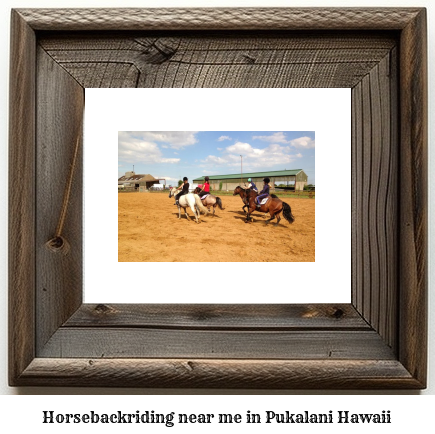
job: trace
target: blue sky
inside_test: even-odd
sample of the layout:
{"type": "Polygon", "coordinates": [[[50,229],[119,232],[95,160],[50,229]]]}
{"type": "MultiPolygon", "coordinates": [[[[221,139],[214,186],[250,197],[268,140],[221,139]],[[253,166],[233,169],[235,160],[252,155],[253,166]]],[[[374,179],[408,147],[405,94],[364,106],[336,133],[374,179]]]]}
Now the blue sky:
{"type": "Polygon", "coordinates": [[[118,133],[118,178],[134,168],[135,174],[150,174],[157,178],[167,178],[166,184],[174,184],[186,175],[190,182],[195,178],[207,175],[240,174],[242,161],[244,173],[270,170],[303,169],[308,176],[308,183],[315,184],[315,133],[311,131],[192,131],[175,132],[123,131],[118,133]]]}

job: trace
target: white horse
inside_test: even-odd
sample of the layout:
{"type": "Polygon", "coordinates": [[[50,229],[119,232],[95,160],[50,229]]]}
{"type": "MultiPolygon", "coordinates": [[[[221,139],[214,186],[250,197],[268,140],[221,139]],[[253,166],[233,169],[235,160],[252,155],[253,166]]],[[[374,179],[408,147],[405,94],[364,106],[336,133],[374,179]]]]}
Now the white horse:
{"type": "MultiPolygon", "coordinates": [[[[195,217],[197,223],[199,223],[200,211],[202,211],[206,214],[208,214],[208,211],[206,207],[204,207],[198,195],[193,193],[189,193],[180,197],[178,203],[179,219],[181,219],[181,208],[183,208],[187,219],[190,220],[190,218],[186,210],[187,207],[190,207],[195,217]]],[[[172,188],[169,195],[169,198],[176,195],[178,191],[177,188],[172,188]]]]}

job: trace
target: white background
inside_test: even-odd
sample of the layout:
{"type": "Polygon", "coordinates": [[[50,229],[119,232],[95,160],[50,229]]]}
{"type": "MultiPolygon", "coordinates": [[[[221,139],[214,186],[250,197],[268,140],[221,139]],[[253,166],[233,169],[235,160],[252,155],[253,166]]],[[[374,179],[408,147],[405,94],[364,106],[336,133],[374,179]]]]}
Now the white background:
{"type": "MultiPolygon", "coordinates": [[[[342,425],[301,427],[297,428],[309,432],[346,430],[350,429],[361,432],[397,432],[401,430],[424,432],[433,425],[431,417],[435,403],[433,397],[412,397],[416,394],[433,395],[435,390],[434,362],[435,358],[433,324],[433,313],[435,309],[432,283],[435,276],[431,260],[435,240],[433,231],[429,228],[430,245],[429,258],[429,283],[430,287],[429,302],[429,388],[424,391],[387,392],[383,391],[357,391],[351,392],[317,391],[316,394],[326,394],[332,396],[293,396],[313,393],[300,391],[267,392],[257,391],[221,391],[235,396],[210,396],[217,392],[210,390],[201,391],[183,390],[142,390],[67,388],[8,388],[7,383],[7,216],[7,159],[8,105],[9,17],[10,7],[105,7],[186,6],[333,6],[350,7],[348,0],[337,1],[325,0],[310,1],[254,0],[197,1],[193,0],[172,1],[108,0],[72,0],[61,3],[55,0],[33,1],[3,0],[0,5],[1,34],[0,89],[1,102],[0,111],[0,200],[1,204],[0,213],[0,277],[1,285],[0,302],[1,306],[0,317],[0,393],[7,395],[50,395],[63,394],[62,399],[55,396],[0,397],[1,425],[9,432],[27,428],[35,432],[60,432],[59,426],[48,427],[39,423],[40,412],[50,406],[54,410],[75,412],[78,408],[88,410],[112,403],[122,404],[121,410],[144,410],[153,406],[170,411],[175,407],[194,410],[211,408],[218,411],[244,412],[248,407],[267,410],[271,407],[283,409],[327,408],[338,410],[347,407],[365,412],[375,409],[380,411],[388,407],[396,412],[397,418],[391,426],[352,426],[342,425]],[[89,394],[111,394],[124,394],[123,398],[100,397],[95,399],[89,394]],[[154,397],[155,394],[192,394],[187,396],[154,397]],[[383,395],[388,393],[408,396],[366,396],[371,395],[383,395]],[[195,393],[210,395],[208,397],[194,396],[195,393]],[[254,394],[250,396],[238,397],[239,394],[254,394]],[[82,394],[86,396],[70,397],[75,394],[82,394]]],[[[381,1],[360,0],[351,4],[355,6],[391,6],[424,6],[428,8],[429,39],[429,113],[430,139],[435,127],[433,100],[435,85],[432,75],[434,67],[434,37],[435,5],[430,1],[413,1],[409,0],[381,1]]],[[[429,209],[431,218],[435,201],[434,190],[430,188],[429,209]]],[[[295,426],[266,427],[271,430],[287,432],[295,426]]],[[[101,427],[86,426],[81,428],[81,432],[88,430],[103,432],[101,427]]],[[[77,432],[77,426],[61,427],[62,432],[77,432]]],[[[434,167],[433,155],[431,143],[429,166],[434,167]]],[[[111,432],[120,432],[119,427],[111,427],[111,432]]],[[[144,432],[145,427],[135,428],[136,432],[144,432]]],[[[434,183],[434,176],[430,175],[430,183],[434,183]]],[[[225,429],[235,431],[236,427],[229,427],[225,429]]],[[[204,431],[199,425],[194,429],[204,431]]],[[[265,430],[263,426],[257,429],[265,430]]]]}
{"type": "MultiPolygon", "coordinates": [[[[85,302],[91,303],[350,303],[351,296],[351,89],[86,89],[84,162],[85,166],[85,302]],[[244,264],[244,270],[256,274],[256,287],[247,287],[236,263],[220,263],[219,268],[228,284],[222,285],[221,279],[211,279],[204,285],[199,283],[196,263],[118,263],[118,193],[116,189],[86,189],[86,185],[99,185],[101,172],[92,169],[104,166],[104,172],[115,180],[118,167],[118,131],[219,131],[315,131],[316,147],[316,261],[308,263],[284,263],[272,262],[263,264],[251,263],[244,264]],[[339,167],[341,173],[340,200],[331,199],[327,187],[331,167],[339,167]],[[270,288],[270,274],[285,276],[285,284],[270,288]],[[190,277],[184,282],[182,292],[172,276],[181,274],[190,277]]],[[[166,216],[163,224],[176,226],[177,222],[166,216]]],[[[201,229],[192,226],[192,237],[199,236],[201,229]]],[[[297,214],[293,208],[296,219],[294,225],[298,225],[297,214]]],[[[179,254],[183,253],[183,246],[179,245],[179,254]]],[[[278,235],[291,237],[290,232],[278,235]]],[[[161,200],[169,200],[165,194],[161,200]]]]}

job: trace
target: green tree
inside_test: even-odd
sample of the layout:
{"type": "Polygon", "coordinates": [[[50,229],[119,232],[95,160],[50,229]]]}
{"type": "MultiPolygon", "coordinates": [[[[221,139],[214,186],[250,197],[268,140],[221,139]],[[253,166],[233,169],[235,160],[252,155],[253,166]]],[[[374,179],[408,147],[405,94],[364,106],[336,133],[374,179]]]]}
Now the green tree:
{"type": "Polygon", "coordinates": [[[178,182],[178,187],[182,185],[183,183],[182,179],[181,181],[180,179],[178,182]]]}

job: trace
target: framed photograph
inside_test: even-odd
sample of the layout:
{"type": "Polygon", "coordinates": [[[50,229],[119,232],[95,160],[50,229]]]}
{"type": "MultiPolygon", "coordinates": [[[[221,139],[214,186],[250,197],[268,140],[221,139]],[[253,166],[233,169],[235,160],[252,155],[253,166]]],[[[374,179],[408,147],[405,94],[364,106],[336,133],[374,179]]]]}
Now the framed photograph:
{"type": "MultiPolygon", "coordinates": [[[[11,15],[9,246],[9,381],[11,386],[63,386],[273,389],[423,389],[427,384],[427,79],[426,10],[422,8],[300,8],[216,9],[16,9],[11,15]],[[230,89],[346,88],[351,91],[351,162],[350,211],[351,245],[349,288],[351,303],[294,303],[282,301],[250,303],[248,282],[244,300],[233,303],[184,302],[179,301],[131,303],[83,302],[85,244],[94,246],[87,268],[98,261],[98,249],[105,245],[84,228],[83,202],[86,185],[83,137],[90,121],[85,119],[85,90],[95,88],[135,88],[166,91],[175,88],[230,89]]],[[[110,174],[101,173],[101,188],[111,188],[110,174]]],[[[321,282],[325,292],[336,284],[333,276],[321,282]]],[[[340,179],[339,168],[329,173],[331,184],[340,179]]],[[[341,235],[332,233],[329,243],[341,235]]]]}
{"type": "MultiPolygon", "coordinates": [[[[98,89],[86,89],[84,149],[84,303],[209,303],[218,304],[269,303],[351,303],[351,89],[266,89],[262,88],[188,89],[98,89]],[[209,176],[211,196],[203,196],[202,202],[209,202],[210,212],[201,211],[198,224],[190,224],[183,210],[176,208],[169,185],[186,177],[190,192],[202,184],[204,176],[209,176]],[[267,223],[271,212],[252,209],[251,214],[254,222],[247,224],[246,206],[242,198],[250,181],[261,193],[266,175],[270,177],[270,193],[279,196],[273,203],[288,205],[288,221],[277,207],[278,217],[267,223]],[[102,167],[117,167],[120,190],[106,188],[102,182],[102,167]],[[329,191],[330,167],[340,167],[340,181],[336,184],[338,196],[332,200],[329,191]],[[323,283],[330,276],[335,282],[325,291],[323,283]],[[317,185],[316,191],[303,189],[304,182],[317,185]],[[339,234],[331,244],[330,233],[339,234]],[[247,285],[246,275],[253,276],[247,285]],[[143,132],[144,126],[153,130],[143,132]]],[[[192,209],[187,206],[186,213],[196,223],[192,209]]]]}

